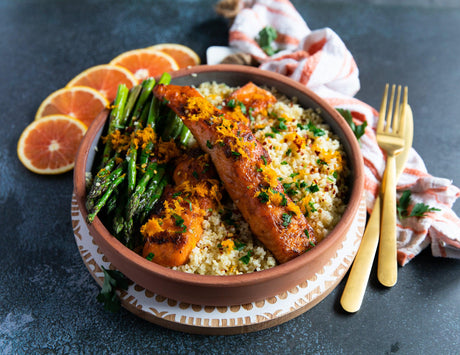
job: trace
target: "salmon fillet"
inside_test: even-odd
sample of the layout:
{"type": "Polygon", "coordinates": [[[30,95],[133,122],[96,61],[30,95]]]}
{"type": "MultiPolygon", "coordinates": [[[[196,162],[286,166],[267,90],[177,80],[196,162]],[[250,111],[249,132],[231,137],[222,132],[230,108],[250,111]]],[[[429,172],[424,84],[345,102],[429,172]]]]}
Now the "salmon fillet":
{"type": "Polygon", "coordinates": [[[159,214],[152,216],[149,220],[140,230],[145,239],[142,255],[152,261],[161,265],[170,267],[183,265],[188,261],[190,253],[200,239],[203,232],[202,223],[209,210],[215,208],[220,198],[219,185],[215,171],[208,155],[201,155],[197,157],[184,156],[177,164],[173,174],[175,186],[168,186],[164,194],[163,209],[159,214]]]}
{"type": "Polygon", "coordinates": [[[270,105],[276,102],[277,100],[275,96],[269,92],[259,87],[253,83],[251,81],[245,85],[232,92],[226,100],[226,107],[239,105],[241,102],[245,107],[244,111],[243,113],[247,116],[255,116],[260,113],[267,109],[270,105]]]}
{"type": "Polygon", "coordinates": [[[253,134],[247,123],[229,110],[219,110],[206,100],[198,91],[191,87],[171,85],[159,85],[154,88],[154,95],[178,114],[197,140],[202,150],[209,154],[220,178],[227,192],[238,208],[254,234],[276,258],[281,264],[288,261],[310,249],[316,242],[315,233],[300,210],[286,194],[273,169],[269,167],[270,159],[269,154],[253,134]]]}

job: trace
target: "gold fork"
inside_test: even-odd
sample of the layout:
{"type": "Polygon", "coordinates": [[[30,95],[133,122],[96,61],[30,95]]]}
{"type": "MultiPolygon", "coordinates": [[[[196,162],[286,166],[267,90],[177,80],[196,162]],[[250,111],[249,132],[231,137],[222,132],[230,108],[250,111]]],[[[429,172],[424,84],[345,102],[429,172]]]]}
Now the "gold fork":
{"type": "MultiPolygon", "coordinates": [[[[381,207],[380,192],[375,200],[374,207],[370,216],[357,253],[347,279],[340,302],[344,310],[351,313],[357,312],[360,309],[364,296],[375,257],[380,235],[381,207]]],[[[411,149],[413,138],[413,117],[411,108],[408,104],[406,107],[406,115],[404,121],[404,147],[401,153],[395,157],[396,171],[396,180],[402,174],[408,158],[411,149]]]]}
{"type": "Polygon", "coordinates": [[[402,109],[400,110],[401,85],[398,86],[396,104],[393,115],[393,105],[395,93],[395,85],[392,85],[391,96],[387,115],[386,110],[389,85],[387,83],[380,108],[379,117],[376,134],[378,145],[386,152],[387,156],[386,166],[382,184],[382,197],[383,203],[382,208],[381,229],[377,269],[377,276],[381,284],[390,287],[395,285],[397,281],[397,256],[396,233],[396,197],[395,156],[401,152],[404,146],[404,122],[408,93],[407,86],[404,89],[402,109]]]}

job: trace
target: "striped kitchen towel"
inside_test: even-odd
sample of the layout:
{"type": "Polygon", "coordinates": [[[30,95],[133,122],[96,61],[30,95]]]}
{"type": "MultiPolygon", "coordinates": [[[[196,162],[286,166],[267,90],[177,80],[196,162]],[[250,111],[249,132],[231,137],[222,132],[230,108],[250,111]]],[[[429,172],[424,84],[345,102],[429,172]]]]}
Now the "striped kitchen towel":
{"type": "MultiPolygon", "coordinates": [[[[240,0],[233,1],[238,10],[229,31],[229,48],[209,47],[207,54],[207,64],[217,64],[228,53],[246,53],[262,69],[280,73],[304,84],[334,107],[349,110],[356,124],[368,123],[365,133],[360,139],[366,174],[365,185],[368,213],[372,211],[385,167],[385,157],[377,143],[375,134],[378,112],[372,107],[353,97],[360,90],[359,71],[353,57],[339,36],[330,27],[312,31],[289,0],[240,0]],[[270,28],[276,29],[274,41],[263,43],[260,32],[265,30],[264,36],[270,36],[270,28]]],[[[404,171],[397,184],[398,199],[402,197],[408,202],[407,214],[398,219],[398,263],[403,266],[430,244],[433,256],[460,258],[460,220],[452,209],[452,205],[460,195],[460,189],[453,185],[451,180],[432,176],[428,173],[422,158],[412,149],[404,171]],[[411,212],[424,217],[410,216],[411,212]],[[426,211],[428,205],[431,210],[426,211]]]]}

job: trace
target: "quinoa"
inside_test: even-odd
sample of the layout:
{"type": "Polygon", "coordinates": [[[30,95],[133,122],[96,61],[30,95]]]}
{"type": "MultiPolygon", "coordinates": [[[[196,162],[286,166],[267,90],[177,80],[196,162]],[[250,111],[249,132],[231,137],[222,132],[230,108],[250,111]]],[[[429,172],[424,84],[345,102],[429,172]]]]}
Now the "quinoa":
{"type": "MultiPolygon", "coordinates": [[[[296,101],[278,93],[273,89],[269,89],[279,100],[268,109],[268,115],[260,114],[251,121],[251,128],[255,136],[268,152],[272,160],[270,164],[275,171],[287,194],[298,206],[316,232],[317,240],[321,241],[336,225],[345,211],[348,193],[346,181],[349,174],[345,153],[339,139],[322,120],[320,111],[301,107],[296,101]]],[[[217,275],[235,275],[268,269],[277,265],[275,258],[252,234],[248,224],[242,217],[233,202],[229,201],[221,210],[212,212],[203,223],[204,232],[196,247],[192,250],[188,263],[173,269],[196,274],[217,275]]],[[[214,105],[219,107],[225,98],[238,88],[214,82],[208,82],[200,85],[197,90],[214,105]]]]}

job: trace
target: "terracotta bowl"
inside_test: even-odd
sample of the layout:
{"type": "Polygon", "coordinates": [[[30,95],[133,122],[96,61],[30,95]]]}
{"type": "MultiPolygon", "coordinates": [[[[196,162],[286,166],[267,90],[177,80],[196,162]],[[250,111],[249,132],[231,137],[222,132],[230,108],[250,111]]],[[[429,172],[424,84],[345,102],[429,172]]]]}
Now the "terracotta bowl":
{"type": "MultiPolygon", "coordinates": [[[[274,296],[290,289],[312,277],[324,267],[342,244],[356,214],[362,197],[364,176],[362,158],[359,145],[347,123],[336,110],[311,91],[302,85],[284,76],[250,67],[231,65],[219,65],[207,66],[203,65],[172,73],[173,83],[180,85],[196,85],[208,81],[222,82],[232,86],[243,85],[250,81],[256,84],[274,88],[290,97],[296,97],[302,106],[322,109],[322,118],[340,138],[346,152],[352,175],[349,181],[351,185],[348,205],[342,218],[332,232],[310,251],[286,263],[267,270],[242,275],[226,276],[207,276],[190,274],[169,269],[149,261],[127,248],[110,234],[98,218],[88,227],[91,235],[109,261],[127,277],[141,286],[155,293],[178,301],[209,306],[225,306],[243,304],[257,301],[274,296]]],[[[87,215],[85,207],[85,173],[90,171],[94,158],[96,145],[107,117],[106,110],[90,126],[81,144],[76,160],[74,171],[74,190],[79,208],[85,220],[87,215]]]]}

